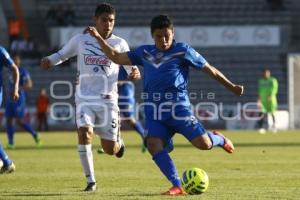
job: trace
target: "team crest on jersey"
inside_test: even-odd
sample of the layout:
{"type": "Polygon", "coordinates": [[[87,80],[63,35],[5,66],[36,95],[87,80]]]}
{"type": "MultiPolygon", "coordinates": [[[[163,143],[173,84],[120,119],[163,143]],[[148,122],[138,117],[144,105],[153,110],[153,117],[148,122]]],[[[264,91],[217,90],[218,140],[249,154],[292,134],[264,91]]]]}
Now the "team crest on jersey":
{"type": "Polygon", "coordinates": [[[156,68],[158,68],[162,65],[166,63],[174,60],[185,55],[185,52],[178,52],[168,55],[164,56],[164,53],[159,52],[154,56],[146,50],[144,50],[143,54],[143,58],[150,63],[156,68]]]}
{"type": "Polygon", "coordinates": [[[156,55],[156,59],[158,59],[162,58],[164,54],[160,52],[161,53],[157,53],[156,55]]]}
{"type": "Polygon", "coordinates": [[[102,65],[109,66],[111,65],[111,61],[105,56],[101,55],[84,55],[84,61],[86,65],[99,65],[104,66],[102,65]]]}

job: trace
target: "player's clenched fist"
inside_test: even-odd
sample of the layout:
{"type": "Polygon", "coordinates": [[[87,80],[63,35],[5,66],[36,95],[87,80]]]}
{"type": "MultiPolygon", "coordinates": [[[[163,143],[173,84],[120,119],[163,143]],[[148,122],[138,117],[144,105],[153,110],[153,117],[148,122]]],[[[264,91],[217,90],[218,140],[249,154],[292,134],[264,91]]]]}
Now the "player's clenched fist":
{"type": "Polygon", "coordinates": [[[84,33],[89,33],[89,34],[97,39],[98,38],[102,38],[100,34],[98,32],[95,27],[91,26],[87,27],[84,31],[84,33]]]}
{"type": "Polygon", "coordinates": [[[16,90],[12,93],[12,97],[14,101],[17,101],[19,98],[19,94],[18,90],[16,90]]]}
{"type": "Polygon", "coordinates": [[[40,66],[44,69],[49,69],[51,65],[50,60],[46,57],[45,57],[41,59],[40,66]]]}
{"type": "Polygon", "coordinates": [[[132,68],[132,70],[128,77],[130,80],[139,80],[141,77],[140,70],[139,72],[138,68],[132,68]]]}
{"type": "Polygon", "coordinates": [[[244,87],[241,85],[235,85],[233,89],[233,93],[237,95],[237,96],[241,96],[244,92],[244,87]]]}

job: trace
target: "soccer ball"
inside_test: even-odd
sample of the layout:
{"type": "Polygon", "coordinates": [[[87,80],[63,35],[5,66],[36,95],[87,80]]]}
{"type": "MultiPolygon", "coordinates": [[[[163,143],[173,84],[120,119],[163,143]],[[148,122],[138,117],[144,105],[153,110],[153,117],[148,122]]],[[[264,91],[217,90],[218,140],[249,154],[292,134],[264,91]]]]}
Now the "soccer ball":
{"type": "Polygon", "coordinates": [[[184,171],[182,179],[182,184],[185,190],[188,194],[195,195],[204,193],[208,188],[209,183],[209,179],[207,173],[203,170],[199,168],[192,168],[185,171],[184,171]]]}

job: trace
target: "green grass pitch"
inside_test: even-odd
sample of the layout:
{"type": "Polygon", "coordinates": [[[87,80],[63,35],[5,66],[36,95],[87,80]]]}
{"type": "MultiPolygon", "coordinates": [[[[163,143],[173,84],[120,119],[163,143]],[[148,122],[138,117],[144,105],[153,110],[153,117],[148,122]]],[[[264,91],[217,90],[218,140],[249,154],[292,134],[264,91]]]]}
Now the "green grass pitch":
{"type": "MultiPolygon", "coordinates": [[[[164,199],[238,200],[290,199],[291,200],[300,199],[300,131],[271,133],[260,135],[254,131],[242,131],[224,132],[234,143],[236,147],[235,153],[231,155],[217,147],[210,151],[200,151],[191,146],[182,136],[178,135],[174,138],[175,149],[171,154],[181,175],[185,169],[192,167],[198,167],[203,169],[208,173],[210,180],[208,191],[200,196],[170,197],[161,196],[160,193],[168,189],[170,185],[154,164],[149,153],[142,154],[140,150],[140,138],[133,132],[122,132],[127,147],[125,157],[121,159],[106,155],[100,155],[96,153],[98,137],[94,137],[94,157],[96,177],[98,182],[98,192],[87,194],[81,191],[86,185],[76,148],[77,136],[75,132],[61,132],[43,133],[41,137],[43,144],[42,148],[36,148],[32,139],[28,134],[16,133],[16,149],[6,151],[16,164],[17,171],[12,174],[0,176],[0,200],[19,199],[33,200],[38,199],[67,199],[74,200],[105,199],[109,200],[116,199],[153,199],[157,200],[164,199]]],[[[5,134],[0,134],[0,140],[5,145],[7,140],[5,134]]]]}

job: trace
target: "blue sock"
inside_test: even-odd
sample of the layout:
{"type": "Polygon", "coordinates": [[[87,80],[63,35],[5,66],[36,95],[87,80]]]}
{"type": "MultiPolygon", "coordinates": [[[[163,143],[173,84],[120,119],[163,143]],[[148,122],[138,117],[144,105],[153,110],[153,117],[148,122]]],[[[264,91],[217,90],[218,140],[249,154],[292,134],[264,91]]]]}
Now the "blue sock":
{"type": "Polygon", "coordinates": [[[2,161],[4,166],[7,166],[11,164],[12,162],[8,157],[8,156],[5,152],[1,144],[0,145],[0,158],[2,161]]]}
{"type": "Polygon", "coordinates": [[[169,155],[166,150],[163,150],[154,155],[152,159],[154,160],[156,164],[160,169],[161,171],[173,185],[174,186],[182,187],[181,186],[181,181],[177,171],[174,163],[169,155]]]}
{"type": "Polygon", "coordinates": [[[207,133],[212,142],[213,146],[223,146],[224,144],[224,138],[218,135],[216,135],[212,133],[209,131],[207,131],[207,133]]]}
{"type": "Polygon", "coordinates": [[[13,145],[14,143],[14,131],[15,133],[14,128],[11,124],[7,124],[6,130],[7,132],[8,140],[8,144],[13,145]]]}
{"type": "Polygon", "coordinates": [[[133,124],[133,128],[138,132],[140,136],[144,139],[144,129],[139,121],[137,121],[133,124]]]}
{"type": "Polygon", "coordinates": [[[37,138],[37,132],[33,130],[31,126],[29,124],[25,123],[23,123],[22,126],[24,129],[25,130],[31,134],[34,138],[37,138]]]}

